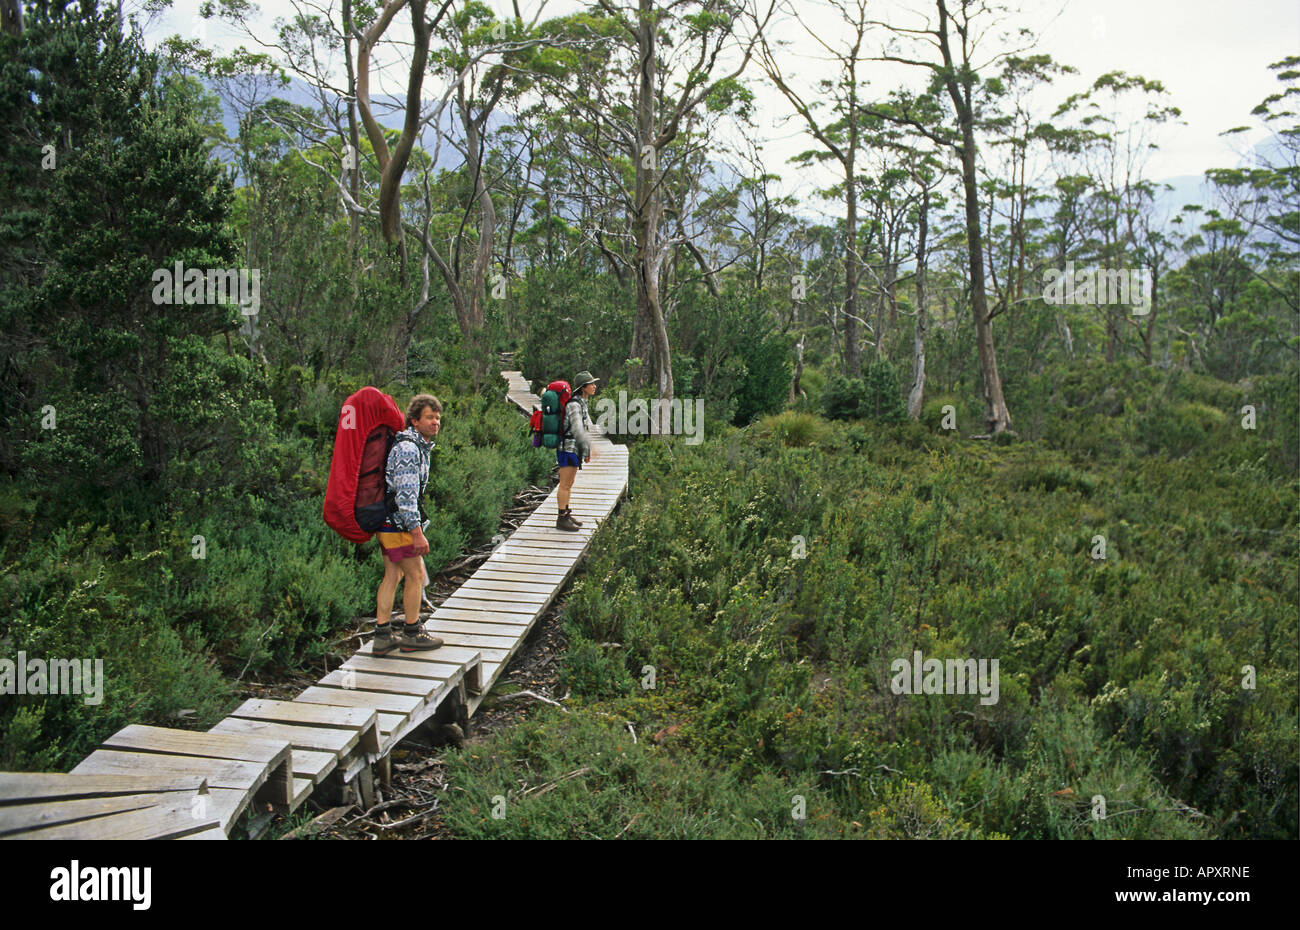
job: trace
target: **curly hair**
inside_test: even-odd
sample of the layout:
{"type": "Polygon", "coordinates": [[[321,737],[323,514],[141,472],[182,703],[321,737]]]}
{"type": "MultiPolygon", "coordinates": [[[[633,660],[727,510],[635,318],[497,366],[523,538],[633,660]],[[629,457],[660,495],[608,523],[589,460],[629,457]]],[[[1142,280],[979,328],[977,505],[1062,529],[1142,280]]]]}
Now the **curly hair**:
{"type": "Polygon", "coordinates": [[[410,400],[406,412],[406,421],[408,427],[421,417],[426,407],[432,407],[435,412],[441,413],[443,408],[439,400],[431,394],[417,394],[410,400]]]}

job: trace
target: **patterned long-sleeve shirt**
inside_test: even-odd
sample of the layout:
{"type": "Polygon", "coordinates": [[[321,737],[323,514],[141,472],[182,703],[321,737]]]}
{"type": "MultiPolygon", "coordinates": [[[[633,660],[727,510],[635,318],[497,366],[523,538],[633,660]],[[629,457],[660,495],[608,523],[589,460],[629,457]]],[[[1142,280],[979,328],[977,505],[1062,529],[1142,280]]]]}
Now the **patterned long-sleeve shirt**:
{"type": "Polygon", "coordinates": [[[413,427],[409,427],[395,436],[387,461],[385,474],[388,490],[394,493],[396,510],[389,518],[389,524],[400,531],[409,532],[422,525],[419,500],[426,487],[429,474],[431,453],[435,442],[423,438],[413,427]]]}
{"type": "Polygon", "coordinates": [[[571,398],[565,409],[565,436],[561,448],[562,452],[578,454],[582,460],[590,455],[591,441],[588,431],[591,426],[587,397],[583,396],[571,398]]]}

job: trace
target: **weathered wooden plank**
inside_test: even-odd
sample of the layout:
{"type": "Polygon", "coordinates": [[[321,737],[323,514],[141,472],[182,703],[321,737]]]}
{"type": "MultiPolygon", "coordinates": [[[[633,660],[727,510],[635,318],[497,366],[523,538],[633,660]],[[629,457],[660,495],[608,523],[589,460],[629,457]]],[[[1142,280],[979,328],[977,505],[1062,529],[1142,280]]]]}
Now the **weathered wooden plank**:
{"type": "Polygon", "coordinates": [[[359,707],[341,707],[336,710],[325,710],[311,704],[305,705],[297,702],[265,699],[250,699],[241,704],[230,716],[267,720],[273,722],[314,726],[346,728],[361,731],[374,724],[374,711],[359,707]]]}
{"type": "Polygon", "coordinates": [[[12,835],[12,839],[82,839],[86,840],[113,839],[118,840],[173,839],[222,827],[216,818],[196,819],[189,801],[161,803],[152,807],[83,820],[12,835]]]}
{"type": "Polygon", "coordinates": [[[178,840],[226,840],[227,837],[224,831],[218,826],[215,825],[206,829],[174,838],[178,840]]]}
{"type": "Polygon", "coordinates": [[[282,740],[270,740],[238,734],[212,733],[164,728],[142,725],[129,725],[108,738],[102,743],[103,748],[135,752],[147,752],[195,756],[251,762],[260,762],[271,766],[281,762],[289,755],[290,745],[282,740]]]}
{"type": "Polygon", "coordinates": [[[549,566],[566,574],[577,563],[577,559],[566,559],[553,550],[513,546],[506,552],[504,545],[490,561],[495,566],[502,567],[512,565],[549,566]]]}
{"type": "Polygon", "coordinates": [[[298,702],[321,705],[332,705],[356,707],[368,707],[404,719],[410,716],[411,712],[424,703],[420,696],[314,686],[306,689],[294,701],[298,702]]]}
{"type": "Polygon", "coordinates": [[[507,647],[523,637],[526,627],[455,620],[442,620],[435,614],[434,618],[426,622],[426,629],[440,636],[445,632],[474,634],[497,638],[499,641],[505,639],[507,647]]]}
{"type": "Polygon", "coordinates": [[[153,775],[75,775],[63,773],[7,773],[0,773],[0,803],[12,803],[30,800],[54,800],[69,798],[172,792],[193,792],[206,788],[206,780],[200,776],[169,777],[153,775]]]}
{"type": "Polygon", "coordinates": [[[302,777],[295,777],[293,782],[292,799],[290,806],[291,811],[295,810],[302,805],[310,795],[316,783],[313,779],[302,777]]]}
{"type": "Polygon", "coordinates": [[[548,575],[533,574],[522,570],[509,571],[504,569],[490,568],[484,568],[475,573],[474,579],[481,581],[498,581],[518,582],[539,587],[556,588],[563,586],[564,576],[558,574],[548,575]]]}
{"type": "Polygon", "coordinates": [[[440,607],[433,615],[434,620],[462,620],[470,622],[478,622],[519,627],[529,626],[541,611],[528,615],[477,608],[440,607]]]}
{"type": "Polygon", "coordinates": [[[439,691],[439,684],[431,680],[350,670],[338,669],[321,679],[318,683],[320,687],[330,687],[368,692],[378,692],[418,696],[422,704],[439,691]]]}
{"type": "Polygon", "coordinates": [[[475,661],[479,654],[476,649],[445,642],[444,646],[437,649],[420,652],[402,653],[395,651],[383,656],[373,656],[371,642],[359,649],[356,655],[372,657],[379,661],[387,661],[395,657],[404,662],[430,662],[438,664],[451,664],[464,666],[475,661]]]}
{"type": "MultiPolygon", "coordinates": [[[[488,587],[467,583],[458,589],[456,598],[507,603],[530,607],[546,603],[554,597],[559,586],[553,586],[547,591],[502,591],[488,587]]],[[[521,610],[513,612],[525,612],[521,610]]]]}
{"type": "MultiPolygon", "coordinates": [[[[484,661],[490,659],[498,661],[506,654],[510,645],[517,637],[512,637],[496,639],[492,638],[494,645],[481,647],[470,641],[476,639],[472,635],[447,632],[438,634],[444,641],[444,646],[432,652],[436,655],[450,649],[480,655],[484,661]]],[[[407,658],[420,660],[420,653],[408,654],[407,658]]]]}
{"type": "Polygon", "coordinates": [[[560,588],[560,583],[533,583],[482,577],[476,576],[458,590],[486,591],[544,595],[549,598],[560,588]]]}
{"type": "Polygon", "coordinates": [[[73,770],[72,774],[93,774],[97,775],[155,773],[165,776],[199,776],[205,778],[211,787],[250,790],[265,781],[267,766],[262,763],[154,753],[142,753],[100,749],[89,755],[73,770]]]}
{"type": "Polygon", "coordinates": [[[232,716],[247,719],[253,719],[279,723],[351,730],[358,734],[362,752],[378,752],[379,738],[375,709],[358,706],[326,709],[309,702],[281,701],[266,699],[250,699],[235,710],[232,716]]]}
{"type": "MultiPolygon", "coordinates": [[[[421,661],[414,658],[422,653],[399,654],[395,652],[379,657],[359,653],[353,656],[340,667],[344,669],[350,669],[360,672],[370,672],[388,675],[406,676],[443,681],[453,678],[462,671],[462,664],[421,661]]],[[[430,651],[435,654],[443,651],[441,649],[430,651]]]]}
{"type": "Polygon", "coordinates": [[[483,564],[480,570],[495,571],[495,570],[520,571],[535,574],[545,574],[558,579],[570,573],[577,560],[557,560],[555,552],[549,550],[545,559],[519,554],[508,556],[499,550],[483,564]]]}
{"type": "Polygon", "coordinates": [[[210,732],[241,733],[256,737],[287,740],[294,751],[295,764],[298,756],[298,750],[312,750],[341,756],[350,753],[357,747],[359,740],[359,731],[350,729],[301,726],[238,718],[227,718],[211,728],[210,732]]]}
{"type": "Polygon", "coordinates": [[[572,572],[575,564],[563,565],[556,564],[553,559],[538,559],[521,557],[513,559],[506,559],[502,557],[494,557],[486,561],[480,571],[504,571],[543,576],[554,580],[559,583],[572,572]]]}
{"type": "Polygon", "coordinates": [[[588,545],[590,538],[594,535],[594,531],[584,527],[576,531],[565,531],[544,524],[539,526],[522,527],[509,537],[509,541],[520,543],[527,541],[531,543],[540,543],[549,548],[556,547],[581,552],[588,545]]]}
{"type": "Polygon", "coordinates": [[[291,779],[293,772],[290,765],[291,751],[288,742],[259,739],[239,734],[215,734],[131,724],[109,737],[103,744],[103,749],[159,755],[169,758],[195,757],[256,763],[264,767],[265,777],[257,785],[266,784],[264,795],[274,805],[287,807],[291,801],[291,779]]]}
{"type": "Polygon", "coordinates": [[[175,793],[120,795],[107,797],[72,799],[54,802],[46,801],[30,804],[14,804],[0,807],[0,836],[122,812],[153,807],[162,801],[175,799],[175,793]]]}

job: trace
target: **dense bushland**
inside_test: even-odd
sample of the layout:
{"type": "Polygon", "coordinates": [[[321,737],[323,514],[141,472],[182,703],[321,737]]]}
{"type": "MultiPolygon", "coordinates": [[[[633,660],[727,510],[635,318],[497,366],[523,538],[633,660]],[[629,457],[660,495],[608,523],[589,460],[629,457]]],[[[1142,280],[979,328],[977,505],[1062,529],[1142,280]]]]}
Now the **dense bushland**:
{"type": "Polygon", "coordinates": [[[453,757],[450,823],[465,835],[585,836],[792,835],[792,799],[805,798],[810,835],[1077,837],[1295,837],[1297,782],[1297,482],[1287,460],[1297,400],[1279,397],[1256,432],[1240,428],[1238,409],[1252,394],[1207,378],[1140,379],[1099,363],[1052,371],[1044,421],[1072,425],[1041,440],[990,446],[913,424],[893,428],[864,419],[840,424],[792,412],[712,438],[701,447],[641,442],[632,455],[634,496],[602,531],[565,609],[569,645],[561,680],[572,693],[567,714],[547,708],[515,732],[453,757]],[[1001,687],[996,705],[973,696],[893,694],[889,664],[916,651],[933,658],[999,658],[1001,687]],[[538,797],[520,792],[586,766],[591,769],[538,797]],[[1087,384],[1119,385],[1105,402],[1084,403],[1087,384]],[[487,815],[492,794],[506,795],[510,812],[503,823],[487,815]],[[1106,798],[1106,819],[1092,816],[1096,795],[1106,798]],[[1097,434],[1113,436],[1113,449],[1086,441],[1097,434]],[[625,722],[642,737],[632,746],[625,722]]]}

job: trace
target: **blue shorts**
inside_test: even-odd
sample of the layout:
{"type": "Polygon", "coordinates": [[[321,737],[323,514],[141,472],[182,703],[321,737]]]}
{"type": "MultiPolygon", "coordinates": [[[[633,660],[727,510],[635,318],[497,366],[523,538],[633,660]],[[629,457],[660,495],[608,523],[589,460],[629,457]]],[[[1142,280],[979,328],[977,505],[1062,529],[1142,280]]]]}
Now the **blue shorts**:
{"type": "Polygon", "coordinates": [[[560,467],[576,467],[581,468],[581,461],[578,453],[569,453],[557,450],[557,465],[560,467]]]}

